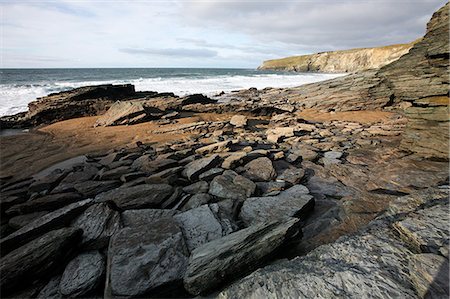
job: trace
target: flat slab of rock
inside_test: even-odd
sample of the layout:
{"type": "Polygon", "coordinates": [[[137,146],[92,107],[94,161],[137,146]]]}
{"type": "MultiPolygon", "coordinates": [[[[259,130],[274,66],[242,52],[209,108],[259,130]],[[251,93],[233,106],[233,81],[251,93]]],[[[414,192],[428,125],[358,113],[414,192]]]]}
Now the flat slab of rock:
{"type": "Polygon", "coordinates": [[[82,194],[86,197],[93,197],[98,194],[102,193],[120,186],[120,182],[115,180],[113,181],[87,181],[74,184],[73,188],[77,191],[82,194]]]}
{"type": "Polygon", "coordinates": [[[203,173],[217,166],[221,163],[221,158],[216,154],[209,157],[196,160],[193,161],[187,164],[183,172],[183,175],[187,178],[192,181],[198,180],[199,176],[203,173]]]}
{"type": "Polygon", "coordinates": [[[253,181],[259,182],[260,181],[269,181],[274,179],[277,175],[277,174],[270,159],[266,157],[262,157],[254,160],[248,163],[244,166],[244,170],[243,176],[244,176],[253,181]]]}
{"type": "Polygon", "coordinates": [[[21,215],[13,217],[9,220],[8,225],[14,229],[17,230],[23,227],[48,213],[44,211],[43,212],[39,212],[21,215]]]}
{"type": "Polygon", "coordinates": [[[52,211],[65,206],[72,203],[84,198],[78,193],[72,192],[67,193],[51,194],[32,200],[26,202],[12,207],[8,209],[7,214],[12,215],[29,213],[43,211],[52,211]]]}
{"type": "Polygon", "coordinates": [[[126,227],[133,227],[150,225],[154,222],[164,218],[171,218],[180,211],[169,209],[139,209],[137,210],[126,210],[121,214],[122,218],[123,225],[126,227]]]}
{"type": "Polygon", "coordinates": [[[113,236],[110,243],[108,253],[107,292],[114,296],[144,296],[156,288],[160,289],[166,286],[171,287],[182,279],[186,269],[188,256],[187,249],[180,229],[172,219],[162,219],[155,222],[150,226],[146,226],[125,228],[113,236]]]}
{"type": "Polygon", "coordinates": [[[186,241],[186,245],[191,253],[196,248],[206,243],[219,238],[224,235],[221,225],[207,204],[201,206],[179,214],[174,216],[175,221],[179,224],[181,228],[186,241]]]}
{"type": "Polygon", "coordinates": [[[93,199],[87,199],[69,205],[53,212],[51,212],[39,218],[18,230],[4,238],[0,240],[0,247],[3,254],[10,251],[47,232],[61,227],[67,224],[83,211],[89,207],[93,203],[93,199]]]}
{"type": "Polygon", "coordinates": [[[256,184],[250,180],[240,175],[235,172],[230,170],[225,170],[222,175],[217,176],[211,181],[209,191],[210,194],[224,199],[233,199],[235,200],[244,199],[250,196],[254,193],[256,188],[256,184]]]}
{"type": "Polygon", "coordinates": [[[0,287],[2,292],[2,296],[6,296],[10,292],[23,287],[27,282],[30,283],[42,275],[46,275],[54,269],[64,263],[76,247],[75,244],[81,239],[81,230],[70,228],[62,228],[62,229],[51,231],[2,257],[0,261],[0,271],[2,274],[0,278],[0,287]]]}
{"type": "Polygon", "coordinates": [[[142,104],[137,102],[127,101],[118,101],[111,106],[106,113],[98,118],[94,126],[109,126],[130,124],[134,124],[144,120],[147,116],[146,112],[142,104]]]}
{"type": "Polygon", "coordinates": [[[198,154],[203,155],[215,152],[222,152],[227,150],[227,148],[231,143],[231,141],[227,140],[228,141],[224,141],[212,144],[196,149],[195,152],[198,154]]]}
{"type": "Polygon", "coordinates": [[[154,208],[158,208],[165,200],[171,196],[174,191],[173,187],[167,184],[146,184],[129,187],[124,187],[115,189],[101,194],[96,197],[96,200],[101,201],[105,201],[109,200],[114,202],[118,207],[125,210],[128,209],[154,208]]]}
{"type": "Polygon", "coordinates": [[[73,221],[72,226],[83,230],[83,237],[80,246],[86,249],[99,249],[107,247],[111,236],[120,229],[120,214],[114,210],[106,203],[99,203],[91,206],[84,211],[78,218],[73,221]]]}
{"type": "Polygon", "coordinates": [[[442,256],[434,254],[416,254],[411,259],[409,263],[410,274],[411,278],[420,297],[421,298],[447,298],[449,294],[449,260],[442,256]]]}
{"type": "Polygon", "coordinates": [[[103,255],[97,251],[92,251],[90,252],[86,252],[79,255],[70,261],[67,265],[62,275],[60,283],[60,290],[61,294],[67,297],[79,297],[88,294],[96,289],[96,288],[100,283],[105,271],[105,261],[103,255]]]}
{"type": "Polygon", "coordinates": [[[239,215],[242,221],[248,226],[259,222],[276,221],[280,221],[294,217],[300,217],[304,216],[314,208],[314,198],[308,194],[308,189],[300,184],[281,192],[278,196],[256,197],[251,197],[246,199],[243,204],[239,215]]]}
{"type": "Polygon", "coordinates": [[[184,285],[187,291],[194,295],[198,295],[206,292],[212,290],[219,285],[225,282],[236,278],[236,275],[241,275],[251,271],[261,264],[262,260],[270,254],[286,241],[297,234],[299,230],[299,219],[291,219],[282,223],[270,223],[260,224],[228,235],[199,247],[192,252],[186,274],[184,278],[184,285]]]}

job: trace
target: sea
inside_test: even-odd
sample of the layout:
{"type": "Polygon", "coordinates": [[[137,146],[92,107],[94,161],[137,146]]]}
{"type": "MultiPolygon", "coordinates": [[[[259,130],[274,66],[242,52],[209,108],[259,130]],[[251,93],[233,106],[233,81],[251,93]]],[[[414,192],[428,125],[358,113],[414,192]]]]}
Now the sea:
{"type": "Polygon", "coordinates": [[[227,92],[254,87],[260,89],[268,87],[290,87],[334,78],[344,74],[301,73],[266,71],[251,69],[245,69],[191,68],[86,68],[68,69],[0,69],[0,116],[11,115],[20,112],[27,111],[27,104],[35,99],[52,93],[64,91],[83,86],[105,84],[122,84],[129,83],[135,85],[136,91],[172,92],[179,96],[195,93],[202,93],[208,96],[213,96],[223,91],[227,92]]]}

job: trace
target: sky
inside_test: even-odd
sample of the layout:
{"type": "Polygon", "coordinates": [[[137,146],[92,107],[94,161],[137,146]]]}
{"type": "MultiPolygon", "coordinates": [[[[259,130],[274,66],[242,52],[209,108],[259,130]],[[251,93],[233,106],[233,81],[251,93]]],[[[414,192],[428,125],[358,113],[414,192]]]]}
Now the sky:
{"type": "Polygon", "coordinates": [[[409,42],[423,36],[428,21],[433,13],[447,1],[441,0],[279,0],[220,0],[216,1],[200,0],[130,0],[126,1],[112,0],[46,0],[42,1],[26,0],[0,0],[0,68],[122,67],[206,67],[229,68],[256,68],[263,60],[334,50],[364,47],[370,47],[409,42]]]}

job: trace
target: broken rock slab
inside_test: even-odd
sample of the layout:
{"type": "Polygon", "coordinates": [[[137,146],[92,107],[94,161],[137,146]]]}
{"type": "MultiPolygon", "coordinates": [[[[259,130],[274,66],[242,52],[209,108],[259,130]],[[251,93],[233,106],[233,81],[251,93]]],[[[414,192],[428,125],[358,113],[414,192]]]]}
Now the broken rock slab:
{"type": "Polygon", "coordinates": [[[256,188],[256,184],[250,180],[240,175],[235,172],[230,170],[225,170],[222,175],[217,176],[211,181],[209,191],[210,194],[224,199],[233,199],[235,200],[244,199],[254,194],[256,188]]]}
{"type": "Polygon", "coordinates": [[[244,229],[203,245],[192,252],[184,279],[184,285],[187,291],[193,295],[203,294],[230,280],[235,279],[237,275],[242,275],[251,271],[258,267],[267,256],[271,254],[285,242],[299,233],[299,219],[291,219],[285,222],[266,223],[257,225],[244,229]]]}

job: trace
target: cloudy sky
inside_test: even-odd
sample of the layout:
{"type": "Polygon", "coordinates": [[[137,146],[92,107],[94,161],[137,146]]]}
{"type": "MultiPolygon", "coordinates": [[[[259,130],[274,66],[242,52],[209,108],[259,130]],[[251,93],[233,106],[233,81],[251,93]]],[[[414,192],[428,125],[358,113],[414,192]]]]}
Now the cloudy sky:
{"type": "Polygon", "coordinates": [[[1,67],[207,67],[234,67],[255,68],[264,60],[286,56],[357,47],[370,47],[412,41],[424,34],[426,24],[433,12],[447,1],[441,0],[281,0],[276,1],[258,0],[198,0],[194,1],[182,0],[140,0],[128,1],[80,0],[70,1],[58,0],[48,1],[0,0],[1,17],[0,26],[1,67]]]}

